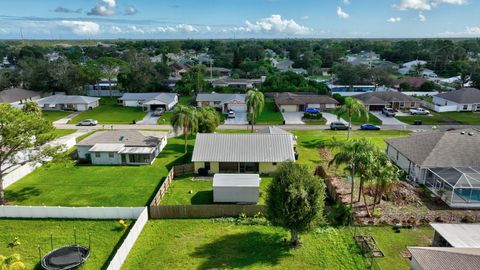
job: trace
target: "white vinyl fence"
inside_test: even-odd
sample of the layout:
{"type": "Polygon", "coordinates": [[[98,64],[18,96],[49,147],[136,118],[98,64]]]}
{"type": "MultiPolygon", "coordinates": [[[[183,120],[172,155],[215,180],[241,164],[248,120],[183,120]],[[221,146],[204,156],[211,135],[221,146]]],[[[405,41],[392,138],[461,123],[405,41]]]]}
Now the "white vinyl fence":
{"type": "Polygon", "coordinates": [[[130,207],[132,208],[124,207],[66,207],[44,206],[0,206],[0,218],[31,218],[40,219],[44,218],[87,219],[137,219],[145,208],[143,207],[130,207]]]}
{"type": "Polygon", "coordinates": [[[120,270],[123,264],[127,258],[129,253],[133,247],[135,243],[142,231],[148,220],[148,211],[146,207],[145,207],[130,230],[127,236],[120,247],[116,252],[113,258],[110,262],[107,270],[120,270]]]}

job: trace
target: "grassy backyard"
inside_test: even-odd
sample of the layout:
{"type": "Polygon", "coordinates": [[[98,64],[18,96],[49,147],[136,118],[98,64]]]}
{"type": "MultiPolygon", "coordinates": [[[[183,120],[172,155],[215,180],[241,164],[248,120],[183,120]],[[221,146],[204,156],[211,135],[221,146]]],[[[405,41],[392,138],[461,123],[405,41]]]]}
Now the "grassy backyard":
{"type": "Polygon", "coordinates": [[[46,119],[51,122],[54,122],[63,118],[71,114],[73,112],[59,111],[42,111],[42,116],[46,119]]]}
{"type": "Polygon", "coordinates": [[[265,104],[264,108],[262,112],[257,118],[257,119],[256,123],[262,125],[278,125],[283,124],[283,117],[281,113],[275,110],[275,106],[274,99],[272,98],[267,98],[269,97],[265,98],[265,104]]]}
{"type": "Polygon", "coordinates": [[[56,129],[51,133],[54,134],[55,138],[59,138],[65,136],[75,133],[78,130],[72,129],[56,129]]]}
{"type": "MultiPolygon", "coordinates": [[[[212,180],[192,180],[192,176],[187,176],[185,177],[181,177],[174,180],[172,185],[169,189],[167,193],[160,203],[163,205],[185,205],[208,204],[213,204],[213,199],[212,180]]],[[[265,202],[266,191],[268,187],[271,182],[271,177],[261,177],[260,195],[259,204],[264,204],[265,202]]]]}
{"type": "MultiPolygon", "coordinates": [[[[315,229],[310,233],[302,235],[303,246],[295,249],[288,248],[282,241],[290,235],[284,230],[273,226],[255,225],[236,225],[232,223],[207,220],[151,220],[147,224],[122,269],[274,269],[367,269],[367,262],[362,256],[352,237],[354,230],[350,228],[342,228],[324,227],[315,229]]],[[[400,234],[395,234],[390,227],[368,227],[369,230],[386,256],[376,261],[382,269],[409,269],[409,260],[400,256],[407,246],[428,245],[432,235],[431,229],[402,230],[400,234]]]]}
{"type": "Polygon", "coordinates": [[[86,111],[82,112],[71,120],[70,123],[74,124],[86,119],[93,119],[97,120],[101,124],[130,124],[133,120],[138,121],[142,120],[146,113],[139,107],[125,107],[117,103],[117,98],[102,98],[100,102],[100,106],[91,110],[86,111]]]}
{"type": "MultiPolygon", "coordinates": [[[[162,125],[169,125],[170,123],[171,118],[173,114],[172,111],[168,111],[170,112],[166,112],[157,120],[157,124],[162,125]]],[[[178,104],[185,105],[190,105],[191,100],[192,102],[192,97],[190,96],[182,96],[178,98],[180,99],[179,100],[178,104]]]]}
{"type": "MultiPolygon", "coordinates": [[[[10,204],[24,205],[75,206],[121,206],[126,207],[147,205],[159,185],[167,174],[170,167],[177,163],[185,163],[182,158],[184,149],[183,140],[178,138],[170,138],[166,147],[152,165],[136,166],[103,166],[54,164],[43,166],[33,172],[11,186],[6,191],[6,197],[10,204]]],[[[189,143],[193,145],[193,139],[189,143]]]]}
{"type": "Polygon", "coordinates": [[[441,113],[431,112],[431,115],[427,116],[397,116],[396,118],[401,121],[408,124],[413,124],[415,120],[421,120],[422,124],[429,125],[446,125],[450,124],[457,125],[455,124],[472,125],[480,125],[480,112],[445,112],[441,113]]]}
{"type": "Polygon", "coordinates": [[[0,239],[0,255],[8,256],[17,253],[22,257],[22,261],[26,264],[26,269],[40,269],[39,264],[40,260],[39,256],[38,245],[40,247],[42,256],[51,251],[50,235],[53,234],[53,247],[56,248],[62,246],[75,244],[74,239],[74,230],[76,230],[77,242],[88,247],[89,243],[88,236],[90,233],[92,250],[88,260],[81,269],[105,269],[110,258],[113,254],[120,240],[124,236],[125,231],[119,229],[116,221],[110,220],[95,221],[79,220],[32,220],[10,219],[0,219],[0,226],[1,230],[0,239]],[[14,247],[10,247],[16,236],[21,244],[14,247]]]}

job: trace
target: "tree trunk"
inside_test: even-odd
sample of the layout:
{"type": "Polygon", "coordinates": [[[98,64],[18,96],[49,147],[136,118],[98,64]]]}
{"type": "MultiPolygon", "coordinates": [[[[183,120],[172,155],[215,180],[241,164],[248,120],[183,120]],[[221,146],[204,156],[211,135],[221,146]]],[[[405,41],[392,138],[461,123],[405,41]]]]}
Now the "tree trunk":
{"type": "Polygon", "coordinates": [[[368,217],[371,217],[372,215],[370,211],[369,210],[368,204],[366,198],[365,194],[362,195],[363,197],[365,208],[367,212],[368,217]]]}
{"type": "Polygon", "coordinates": [[[0,174],[0,205],[4,205],[5,201],[4,193],[3,182],[4,184],[3,174],[0,174]]]}
{"type": "Polygon", "coordinates": [[[364,182],[364,178],[362,177],[361,176],[359,186],[359,190],[357,202],[360,202],[363,191],[364,182]]]}
{"type": "Polygon", "coordinates": [[[349,140],[351,127],[352,125],[352,114],[353,113],[349,112],[349,127],[347,129],[347,141],[349,140]]]}
{"type": "Polygon", "coordinates": [[[254,131],[254,114],[253,113],[249,114],[251,115],[250,119],[251,117],[251,133],[255,132],[254,131]]]}
{"type": "Polygon", "coordinates": [[[291,244],[294,246],[298,246],[300,243],[299,238],[299,234],[297,230],[292,230],[294,229],[290,230],[291,234],[291,244]]]}
{"type": "Polygon", "coordinates": [[[351,177],[351,182],[352,180],[351,187],[351,191],[350,206],[352,213],[351,219],[351,223],[353,223],[353,214],[354,216],[353,207],[354,185],[354,178],[355,172],[355,168],[356,167],[352,166],[351,177]]]}
{"type": "Polygon", "coordinates": [[[109,83],[109,90],[110,98],[112,98],[113,94],[112,96],[112,91],[111,78],[108,79],[109,83]]]}
{"type": "Polygon", "coordinates": [[[185,124],[183,128],[184,136],[184,147],[185,147],[184,151],[185,155],[187,152],[188,136],[188,126],[186,125],[185,124]]]}

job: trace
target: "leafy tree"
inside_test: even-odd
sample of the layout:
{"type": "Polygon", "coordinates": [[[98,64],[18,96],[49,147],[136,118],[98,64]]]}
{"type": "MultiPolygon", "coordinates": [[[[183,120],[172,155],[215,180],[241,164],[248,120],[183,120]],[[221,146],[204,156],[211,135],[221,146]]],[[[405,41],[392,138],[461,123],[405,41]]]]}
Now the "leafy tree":
{"type": "Polygon", "coordinates": [[[187,152],[188,140],[188,134],[193,134],[197,131],[198,127],[198,117],[195,108],[191,106],[187,106],[178,104],[175,108],[171,119],[171,124],[177,133],[181,129],[182,129],[184,137],[185,154],[187,152]]]}
{"type": "Polygon", "coordinates": [[[19,254],[14,254],[12,255],[7,257],[2,255],[0,255],[0,269],[3,270],[22,270],[26,269],[26,267],[24,263],[22,262],[21,257],[19,254]]]}
{"type": "Polygon", "coordinates": [[[333,71],[337,79],[338,83],[342,84],[347,85],[352,89],[354,85],[360,82],[361,80],[357,67],[349,63],[338,63],[340,64],[336,64],[333,68],[333,71]]]}
{"type": "Polygon", "coordinates": [[[426,92],[434,90],[435,88],[436,87],[434,82],[432,81],[427,81],[423,83],[418,90],[421,91],[426,92]]]}
{"type": "MultiPolygon", "coordinates": [[[[348,115],[349,123],[350,127],[352,126],[352,116],[356,116],[360,118],[364,117],[368,122],[369,114],[369,113],[365,105],[360,100],[350,97],[346,97],[343,105],[342,105],[335,110],[339,120],[341,117],[341,115],[346,114],[348,115]]],[[[350,128],[349,128],[347,132],[347,140],[349,139],[350,133],[350,128]]]]}
{"type": "Polygon", "coordinates": [[[221,116],[220,115],[214,108],[210,107],[205,107],[197,110],[198,124],[198,132],[201,133],[213,133],[220,124],[221,120],[221,116]]]}
{"type": "Polygon", "coordinates": [[[36,102],[30,101],[26,101],[23,106],[22,109],[23,112],[30,114],[39,115],[41,116],[42,114],[42,112],[39,106],[36,102]]]}
{"type": "Polygon", "coordinates": [[[296,164],[292,162],[286,162],[279,165],[273,176],[273,180],[268,189],[266,201],[267,211],[267,216],[273,225],[280,226],[290,231],[291,235],[291,242],[295,247],[300,243],[299,238],[299,233],[307,231],[320,222],[322,218],[325,196],[325,188],[323,180],[313,175],[311,171],[304,165],[296,164]]]}
{"type": "Polygon", "coordinates": [[[406,82],[401,82],[399,86],[402,91],[408,91],[412,89],[410,88],[412,88],[410,84],[406,82]]]}
{"type": "Polygon", "coordinates": [[[186,72],[182,77],[181,81],[177,83],[177,89],[182,93],[186,95],[190,95],[194,92],[202,92],[206,88],[207,84],[205,80],[206,67],[203,65],[196,65],[186,72]]]}
{"type": "Polygon", "coordinates": [[[126,62],[123,61],[117,58],[105,56],[101,56],[96,62],[97,66],[99,67],[101,72],[101,76],[106,78],[109,82],[109,86],[110,96],[112,96],[112,81],[117,78],[117,77],[120,72],[121,68],[127,67],[126,66],[126,62]]]}
{"type": "Polygon", "coordinates": [[[52,124],[41,116],[38,112],[29,110],[24,111],[15,108],[9,104],[0,104],[0,206],[5,203],[3,186],[4,174],[10,169],[16,166],[23,165],[32,162],[44,162],[48,159],[57,156],[62,147],[42,146],[47,142],[53,139],[52,131],[55,129],[52,124]],[[19,153],[24,153],[24,155],[19,155],[19,153]]]}
{"type": "Polygon", "coordinates": [[[247,108],[248,118],[250,122],[251,126],[251,131],[253,134],[253,127],[257,117],[260,115],[263,110],[265,103],[264,97],[263,93],[257,90],[249,90],[247,93],[246,101],[247,105],[247,108]]]}

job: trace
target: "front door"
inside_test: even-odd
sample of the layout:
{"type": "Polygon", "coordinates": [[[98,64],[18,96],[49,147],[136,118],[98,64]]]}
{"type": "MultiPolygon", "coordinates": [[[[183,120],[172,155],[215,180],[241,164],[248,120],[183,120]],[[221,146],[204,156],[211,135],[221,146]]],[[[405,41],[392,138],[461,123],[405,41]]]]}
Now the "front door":
{"type": "Polygon", "coordinates": [[[126,154],[121,154],[121,160],[122,164],[126,164],[127,162],[126,158],[126,154]]]}

